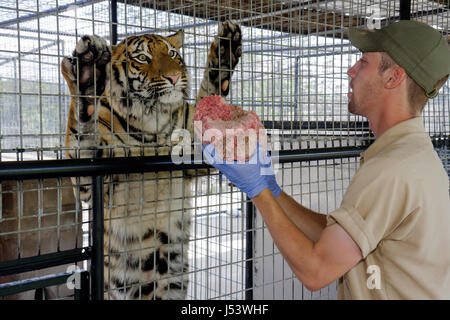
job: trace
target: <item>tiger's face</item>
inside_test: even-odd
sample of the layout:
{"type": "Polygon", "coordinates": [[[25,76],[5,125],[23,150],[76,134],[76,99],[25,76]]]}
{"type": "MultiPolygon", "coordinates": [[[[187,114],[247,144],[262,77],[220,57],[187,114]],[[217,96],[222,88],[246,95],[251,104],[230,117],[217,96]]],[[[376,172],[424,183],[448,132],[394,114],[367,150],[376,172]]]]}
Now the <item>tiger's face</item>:
{"type": "Polygon", "coordinates": [[[116,94],[123,98],[142,101],[144,105],[152,105],[158,102],[165,104],[176,104],[181,102],[188,97],[189,93],[188,78],[186,66],[181,56],[178,51],[182,44],[184,34],[180,31],[175,34],[167,37],[156,35],[146,35],[131,37],[127,38],[113,48],[112,57],[112,71],[111,78],[118,86],[122,92],[116,94]]]}

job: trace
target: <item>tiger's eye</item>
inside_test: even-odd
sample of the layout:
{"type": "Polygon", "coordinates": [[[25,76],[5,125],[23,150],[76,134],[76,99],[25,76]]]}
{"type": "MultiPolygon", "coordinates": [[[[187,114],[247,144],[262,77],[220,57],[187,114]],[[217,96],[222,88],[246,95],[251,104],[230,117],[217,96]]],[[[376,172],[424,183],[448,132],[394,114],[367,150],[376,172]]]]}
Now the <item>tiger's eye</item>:
{"type": "Polygon", "coordinates": [[[174,50],[169,50],[168,55],[169,53],[169,57],[173,58],[172,59],[176,57],[177,56],[177,52],[174,50]]]}

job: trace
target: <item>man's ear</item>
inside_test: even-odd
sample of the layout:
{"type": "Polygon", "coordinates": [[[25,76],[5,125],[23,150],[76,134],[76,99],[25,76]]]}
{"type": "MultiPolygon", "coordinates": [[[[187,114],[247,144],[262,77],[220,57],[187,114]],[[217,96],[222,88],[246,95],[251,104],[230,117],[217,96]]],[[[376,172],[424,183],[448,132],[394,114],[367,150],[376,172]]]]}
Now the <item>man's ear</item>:
{"type": "Polygon", "coordinates": [[[407,75],[405,70],[401,67],[399,66],[395,66],[386,71],[385,75],[385,88],[388,89],[393,89],[397,87],[405,80],[407,75]]]}

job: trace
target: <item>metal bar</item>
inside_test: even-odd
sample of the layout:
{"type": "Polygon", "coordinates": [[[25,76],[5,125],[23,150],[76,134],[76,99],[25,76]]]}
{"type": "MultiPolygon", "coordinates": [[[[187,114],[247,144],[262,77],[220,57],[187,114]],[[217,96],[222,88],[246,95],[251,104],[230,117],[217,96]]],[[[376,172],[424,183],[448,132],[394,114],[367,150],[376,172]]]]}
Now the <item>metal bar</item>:
{"type": "Polygon", "coordinates": [[[245,272],[245,300],[253,300],[253,261],[254,241],[253,237],[254,227],[254,221],[255,213],[254,206],[251,200],[247,196],[246,203],[246,260],[245,265],[246,263],[245,272]]]}
{"type": "Polygon", "coordinates": [[[118,22],[117,15],[117,0],[111,0],[111,45],[115,45],[117,43],[118,37],[117,27],[118,22]]]}
{"type": "Polygon", "coordinates": [[[311,8],[316,9],[319,3],[329,1],[327,0],[315,0],[311,1],[295,1],[295,6],[285,7],[287,8],[275,11],[270,10],[270,12],[263,13],[256,16],[252,16],[245,18],[238,19],[237,21],[243,24],[247,22],[251,22],[253,20],[258,19],[262,19],[266,17],[270,18],[278,15],[282,15],[297,10],[305,10],[311,8]]]}
{"type": "Polygon", "coordinates": [[[159,156],[157,157],[137,157],[86,159],[81,159],[73,160],[69,159],[59,160],[4,162],[0,163],[0,181],[7,180],[35,179],[41,177],[51,178],[62,177],[90,176],[97,175],[144,172],[167,171],[173,170],[203,168],[210,167],[206,164],[185,164],[175,165],[171,160],[171,156],[159,156]]]}
{"type": "MultiPolygon", "coordinates": [[[[65,11],[70,10],[74,7],[81,7],[89,5],[95,3],[100,2],[105,0],[80,0],[72,3],[41,11],[38,13],[34,13],[24,16],[7,20],[0,22],[0,28],[4,28],[13,24],[22,23],[28,21],[30,21],[50,15],[57,14],[57,15],[65,11]]],[[[20,11],[25,11],[24,9],[20,11]]]]}
{"type": "Polygon", "coordinates": [[[294,121],[297,122],[299,117],[298,113],[299,109],[299,76],[300,78],[299,72],[300,56],[297,56],[295,59],[295,76],[294,81],[295,79],[294,94],[294,121]]]}
{"type": "Polygon", "coordinates": [[[315,149],[305,150],[304,149],[305,153],[300,154],[300,153],[290,151],[286,151],[280,152],[279,157],[273,157],[274,161],[276,160],[280,163],[298,162],[311,161],[316,161],[334,159],[338,159],[354,157],[359,157],[360,154],[365,151],[365,148],[360,148],[348,147],[350,148],[339,148],[339,152],[334,149],[328,149],[331,151],[325,152],[316,152],[315,149]],[[343,151],[342,149],[347,149],[343,151]]]}
{"type": "Polygon", "coordinates": [[[411,0],[400,0],[400,20],[410,20],[411,16],[411,0]]]}
{"type": "Polygon", "coordinates": [[[74,272],[63,272],[65,273],[60,273],[48,275],[45,276],[16,281],[3,284],[0,284],[0,296],[10,295],[32,290],[53,286],[63,284],[67,282],[68,278],[74,274],[74,272]]]}
{"type": "MultiPolygon", "coordinates": [[[[57,45],[57,41],[55,41],[53,42],[45,45],[35,49],[25,52],[21,52],[20,55],[22,57],[26,57],[24,56],[32,54],[34,55],[41,56],[40,51],[45,49],[50,48],[57,45]]],[[[19,59],[16,57],[12,58],[10,58],[4,59],[4,61],[0,63],[0,66],[4,65],[11,62],[11,61],[19,59]]],[[[33,60],[31,60],[35,63],[39,63],[37,61],[33,60]]],[[[21,60],[24,61],[24,59],[21,60]]],[[[41,64],[40,61],[39,64],[41,64]]]]}
{"type": "Polygon", "coordinates": [[[7,261],[0,262],[0,276],[4,276],[12,274],[20,273],[61,265],[82,261],[86,260],[90,258],[90,248],[77,248],[79,249],[74,249],[36,256],[7,261]]]}
{"type": "MultiPolygon", "coordinates": [[[[430,15],[435,15],[444,14],[450,10],[446,8],[438,8],[436,9],[426,10],[416,11],[418,12],[413,12],[411,16],[416,19],[417,18],[426,17],[430,15]]],[[[448,32],[448,30],[441,30],[443,31],[439,31],[443,34],[447,34],[448,32]]]]}
{"type": "Polygon", "coordinates": [[[35,291],[34,300],[40,301],[44,300],[44,291],[43,289],[45,288],[37,288],[35,291]]]}
{"type": "Polygon", "coordinates": [[[92,230],[91,228],[93,243],[92,248],[91,271],[91,280],[92,300],[103,300],[104,276],[104,269],[103,267],[104,263],[103,240],[104,227],[103,188],[103,176],[98,175],[92,177],[92,230]]]}
{"type": "MultiPolygon", "coordinates": [[[[113,174],[166,171],[191,169],[212,168],[203,159],[199,160],[192,157],[187,163],[176,164],[172,162],[171,156],[150,156],[146,157],[128,157],[88,159],[41,160],[6,162],[0,162],[0,181],[64,177],[91,176],[113,174]]],[[[343,148],[325,148],[279,151],[279,162],[323,160],[336,158],[336,159],[355,156],[364,151],[365,147],[347,147],[343,148]]]]}
{"type": "Polygon", "coordinates": [[[85,270],[81,271],[78,275],[79,277],[79,287],[75,286],[74,293],[74,299],[77,300],[89,300],[89,288],[90,290],[89,281],[89,272],[85,270]]]}
{"type": "Polygon", "coordinates": [[[292,129],[301,130],[334,130],[332,131],[341,130],[357,129],[360,130],[369,130],[369,122],[365,121],[361,122],[352,122],[330,121],[292,121],[287,122],[279,121],[262,121],[265,128],[275,129],[294,130],[292,129]]]}

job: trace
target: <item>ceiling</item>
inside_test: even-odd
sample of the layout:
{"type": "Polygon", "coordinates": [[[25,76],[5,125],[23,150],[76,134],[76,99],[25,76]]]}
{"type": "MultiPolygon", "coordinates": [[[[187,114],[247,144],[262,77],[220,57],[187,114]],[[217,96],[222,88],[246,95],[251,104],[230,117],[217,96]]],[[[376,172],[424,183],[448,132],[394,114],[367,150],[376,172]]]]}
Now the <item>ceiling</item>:
{"type": "MultiPolygon", "coordinates": [[[[407,1],[380,0],[376,1],[348,0],[281,1],[267,0],[250,1],[224,0],[205,1],[183,0],[120,0],[130,5],[138,5],[154,9],[172,12],[209,20],[218,21],[230,18],[239,22],[243,25],[256,28],[261,28],[305,35],[312,34],[346,38],[347,27],[365,26],[369,17],[377,18],[381,26],[401,18],[401,8],[404,4],[408,5],[407,1]]],[[[410,4],[411,19],[422,21],[433,25],[441,30],[443,34],[450,38],[450,24],[449,20],[450,0],[413,0],[410,4]]]]}

